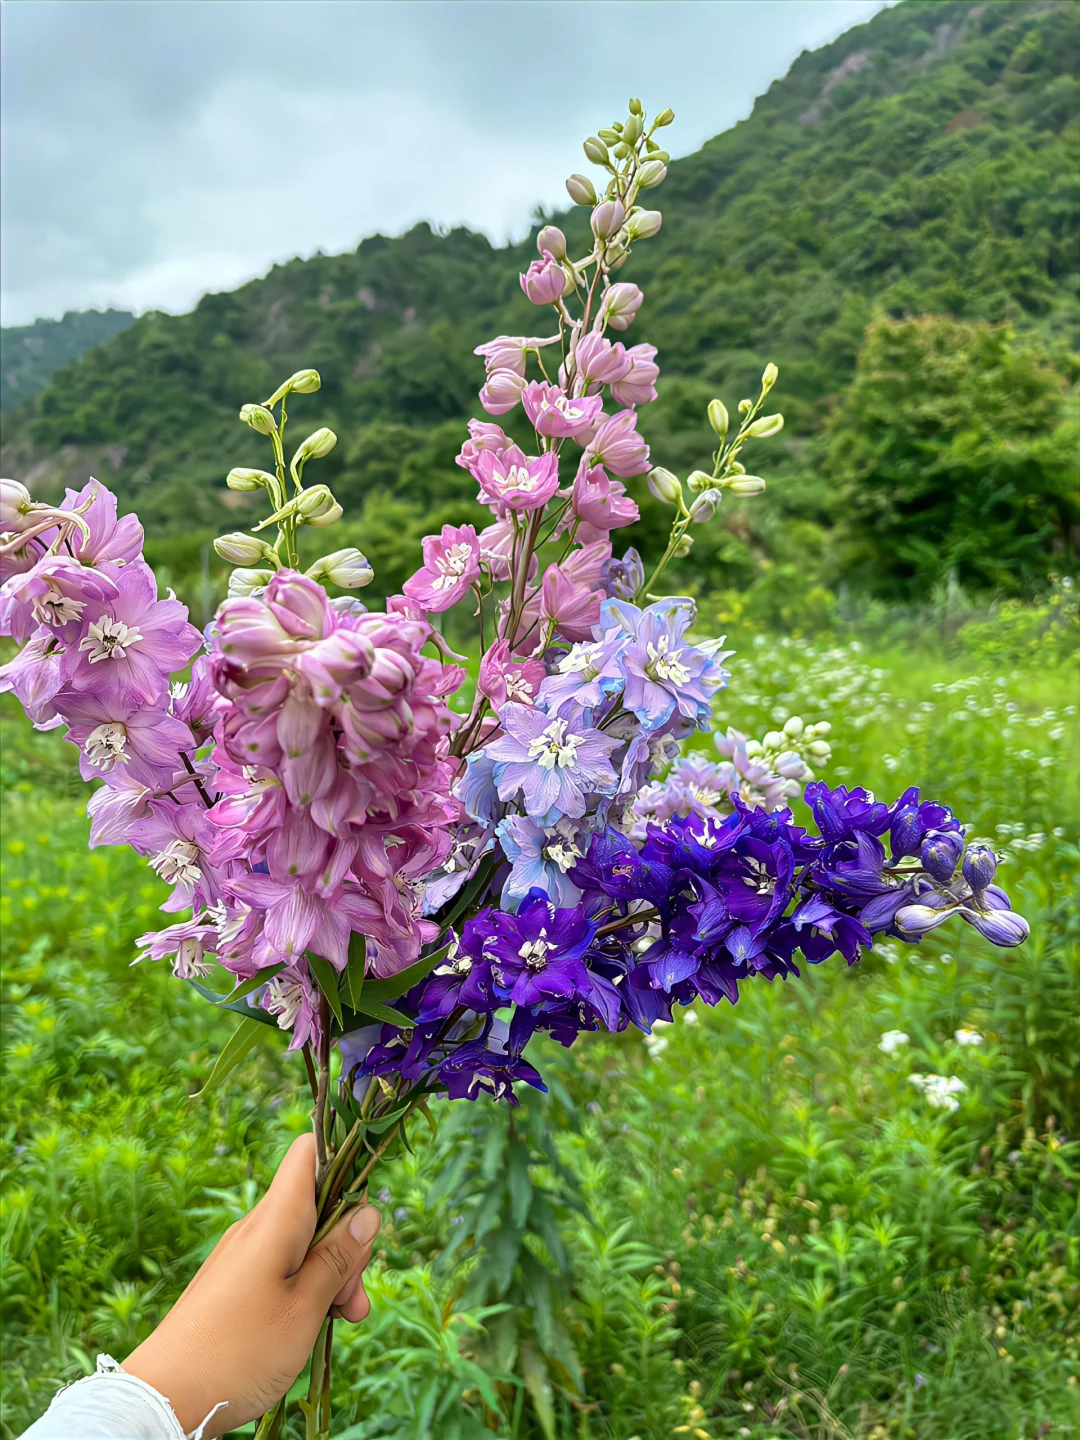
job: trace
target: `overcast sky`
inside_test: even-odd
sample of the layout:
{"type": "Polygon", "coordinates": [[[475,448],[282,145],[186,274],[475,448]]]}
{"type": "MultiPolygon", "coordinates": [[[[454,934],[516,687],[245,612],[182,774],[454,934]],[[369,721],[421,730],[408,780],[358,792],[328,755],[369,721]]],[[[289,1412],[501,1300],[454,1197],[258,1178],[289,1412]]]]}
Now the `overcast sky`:
{"type": "Polygon", "coordinates": [[[586,134],[624,114],[627,96],[637,93],[652,112],[671,104],[678,120],[668,133],[673,153],[686,153],[748,114],[754,100],[805,48],[815,48],[882,8],[882,0],[357,0],[5,0],[2,6],[2,191],[0,257],[4,325],[91,307],[186,310],[207,290],[229,289],[291,256],[351,249],[370,232],[398,233],[422,217],[442,226],[464,222],[499,241],[523,233],[537,204],[562,204],[566,174],[586,167],[579,146],[586,134]]]}

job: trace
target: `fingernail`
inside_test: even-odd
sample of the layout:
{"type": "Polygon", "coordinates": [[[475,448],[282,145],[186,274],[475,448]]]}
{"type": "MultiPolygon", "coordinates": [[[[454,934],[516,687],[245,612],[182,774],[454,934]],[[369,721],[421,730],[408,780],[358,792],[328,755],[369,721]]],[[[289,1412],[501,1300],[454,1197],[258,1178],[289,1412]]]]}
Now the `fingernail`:
{"type": "Polygon", "coordinates": [[[353,1213],[349,1221],[348,1229],[351,1236],[358,1244],[367,1245],[373,1241],[380,1227],[381,1217],[379,1210],[373,1206],[364,1206],[353,1213]]]}

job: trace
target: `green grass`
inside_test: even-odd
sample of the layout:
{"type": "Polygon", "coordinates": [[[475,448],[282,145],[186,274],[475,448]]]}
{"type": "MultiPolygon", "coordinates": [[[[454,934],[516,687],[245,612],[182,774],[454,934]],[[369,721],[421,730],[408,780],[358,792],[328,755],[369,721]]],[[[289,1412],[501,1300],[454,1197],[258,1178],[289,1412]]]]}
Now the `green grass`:
{"type": "MultiPolygon", "coordinates": [[[[968,928],[939,931],[919,950],[887,945],[850,972],[834,960],[787,984],[749,986],[736,1009],[694,1009],[648,1047],[640,1035],[586,1036],[573,1051],[543,1053],[555,1097],[514,1114],[460,1105],[383,1172],[385,1221],[369,1324],[339,1338],[336,1413],[349,1438],[495,1435],[609,1437],[1004,1440],[1080,1433],[1080,925],[1075,671],[1045,668],[976,675],[924,656],[758,639],[738,661],[718,721],[757,734],[793,714],[833,721],[831,778],[866,783],[888,799],[916,779],[1004,852],[1001,880],[1033,924],[1032,940],[1017,952],[996,952],[968,928]],[[489,1310],[500,1228],[478,1261],[467,1243],[500,1204],[514,1165],[532,1181],[528,1226],[514,1262],[533,1287],[504,1276],[510,1311],[489,1310]],[[930,1109],[907,1075],[928,1071],[959,1077],[966,1085],[955,1114],[930,1109]],[[886,1055],[878,1042],[886,1029],[905,1030],[910,1044],[886,1055]],[[963,1026],[979,1031],[983,1044],[963,1047],[952,1037],[963,1026]]],[[[86,825],[68,750],[5,712],[4,938],[3,1313],[3,1435],[16,1435],[102,1349],[121,1357],[153,1326],[225,1225],[253,1201],[290,1138],[308,1123],[296,1066],[271,1049],[247,1062],[218,1094],[190,1102],[228,1028],[162,967],[129,968],[135,935],[154,925],[162,890],[141,860],[122,850],[85,851],[86,825]]]]}

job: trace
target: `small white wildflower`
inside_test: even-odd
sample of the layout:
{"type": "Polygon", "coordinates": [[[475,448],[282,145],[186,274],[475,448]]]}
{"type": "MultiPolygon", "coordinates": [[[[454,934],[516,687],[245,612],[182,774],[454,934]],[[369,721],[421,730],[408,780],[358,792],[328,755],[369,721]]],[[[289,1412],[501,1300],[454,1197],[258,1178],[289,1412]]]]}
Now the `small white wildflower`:
{"type": "Polygon", "coordinates": [[[881,1035],[878,1046],[879,1050],[886,1054],[891,1054],[910,1043],[910,1035],[900,1030],[888,1030],[881,1035]]]}
{"type": "Polygon", "coordinates": [[[935,1074],[915,1074],[908,1075],[908,1081],[923,1093],[924,1097],[933,1108],[943,1109],[951,1113],[959,1109],[959,1102],[956,1096],[966,1090],[966,1084],[956,1076],[946,1077],[935,1074]]]}
{"type": "Polygon", "coordinates": [[[955,1031],[954,1038],[957,1044],[964,1046],[978,1046],[984,1044],[984,1037],[974,1028],[963,1027],[955,1031]]]}

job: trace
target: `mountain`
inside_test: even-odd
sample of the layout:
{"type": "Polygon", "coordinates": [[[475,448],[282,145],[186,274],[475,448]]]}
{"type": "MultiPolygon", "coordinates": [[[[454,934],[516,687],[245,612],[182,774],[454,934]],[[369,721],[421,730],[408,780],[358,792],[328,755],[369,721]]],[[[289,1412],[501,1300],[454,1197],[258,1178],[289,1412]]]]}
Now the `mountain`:
{"type": "MultiPolygon", "coordinates": [[[[786,480],[695,553],[691,575],[723,566],[723,584],[739,589],[789,569],[793,586],[816,564],[826,587],[838,576],[828,537],[847,515],[842,484],[828,477],[836,424],[868,329],[875,320],[939,314],[976,329],[998,326],[1057,380],[1047,424],[1062,420],[1080,328],[1077,261],[1080,7],[1056,0],[1000,4],[907,0],[796,62],[739,124],[672,166],[657,200],[665,215],[660,235],[636,249],[628,274],[644,286],[647,300],[630,336],[659,346],[663,389],[642,424],[668,465],[692,467],[709,447],[703,407],[718,392],[732,408],[772,358],[782,367],[775,398],[788,419],[778,468],[786,480]]],[[[264,464],[263,441],[236,423],[236,411],[303,364],[322,371],[324,390],[296,405],[297,425],[331,424],[343,441],[321,471],[355,521],[356,542],[383,562],[386,585],[404,576],[403,542],[462,511],[474,487],[452,461],[483,372],[471,348],[497,332],[530,333],[537,319],[516,283],[532,242],[500,248],[461,228],[440,235],[421,225],[398,238],[369,237],[352,253],[287,263],[233,292],[207,295],[188,316],[149,314],[64,368],[10,422],[2,464],[44,494],[97,469],[145,519],[176,534],[178,572],[193,562],[195,540],[219,525],[223,500],[243,515],[243,499],[221,488],[230,464],[264,464]]],[[[1020,587],[1044,572],[1080,520],[1064,501],[1062,524],[1050,528],[1034,568],[1001,572],[1020,587]]],[[[578,210],[558,218],[575,244],[588,219],[578,210]]],[[[893,588],[926,584],[926,568],[893,588]]]]}
{"type": "Polygon", "coordinates": [[[67,312],[60,321],[40,320],[29,326],[7,327],[0,330],[0,413],[11,411],[43,389],[56,371],[78,359],[94,346],[110,338],[129,326],[135,318],[131,313],[110,309],[105,311],[67,312]]]}

